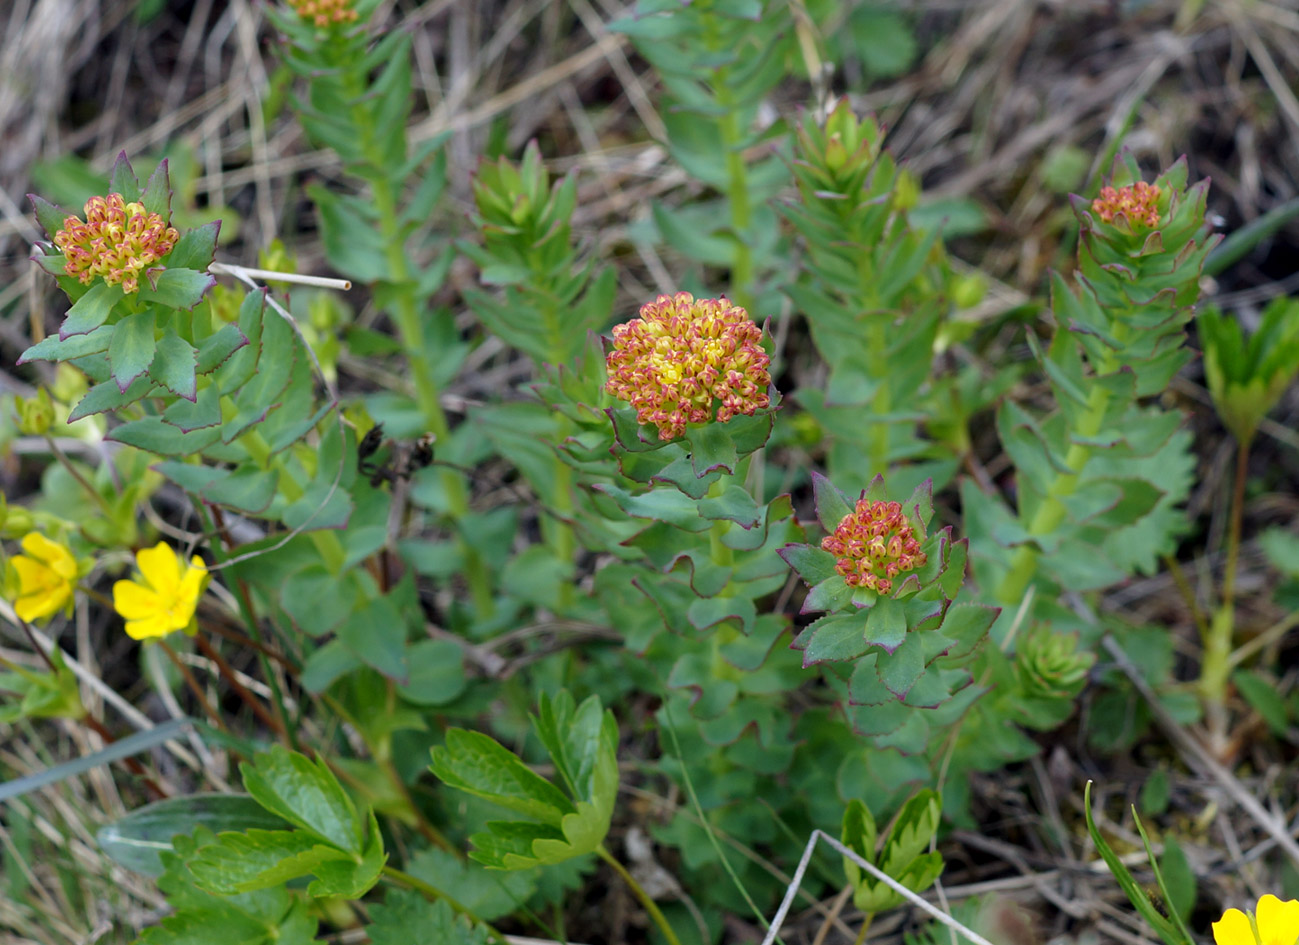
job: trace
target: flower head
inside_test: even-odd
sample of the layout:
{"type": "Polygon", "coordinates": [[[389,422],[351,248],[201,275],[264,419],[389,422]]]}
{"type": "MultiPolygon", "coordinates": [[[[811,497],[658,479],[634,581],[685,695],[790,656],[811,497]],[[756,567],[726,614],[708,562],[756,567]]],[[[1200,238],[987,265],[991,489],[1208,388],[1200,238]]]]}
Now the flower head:
{"type": "Polygon", "coordinates": [[[323,28],[330,25],[355,22],[358,18],[358,12],[352,8],[352,0],[288,0],[301,19],[313,22],[315,26],[323,28]]]}
{"type": "Polygon", "coordinates": [[[23,553],[12,558],[11,563],[18,580],[18,589],[13,602],[15,613],[23,621],[33,621],[51,616],[70,603],[79,571],[76,560],[67,546],[49,539],[37,532],[30,532],[21,541],[23,553]]]}
{"type": "Polygon", "coordinates": [[[1114,223],[1115,216],[1122,216],[1131,230],[1140,227],[1153,229],[1159,225],[1161,216],[1158,205],[1161,194],[1160,187],[1139,180],[1134,184],[1117,188],[1110,186],[1102,188],[1100,195],[1092,203],[1092,209],[1105,223],[1114,223]]]}
{"type": "Polygon", "coordinates": [[[1216,945],[1295,945],[1299,940],[1299,901],[1293,900],[1283,901],[1273,895],[1265,895],[1258,901],[1256,913],[1246,913],[1236,909],[1227,909],[1219,921],[1211,924],[1216,945]]]}
{"type": "Polygon", "coordinates": [[[762,331],[743,310],[724,298],[695,300],[690,293],[680,292],[671,297],[664,295],[641,307],[639,317],[613,328],[613,348],[607,355],[608,376],[606,391],[636,407],[638,421],[657,425],[661,441],[681,436],[687,423],[706,423],[715,418],[723,423],[738,415],[751,415],[770,406],[768,365],[771,361],[761,346],[762,331]]]}
{"type": "Polygon", "coordinates": [[[137,640],[165,636],[175,630],[191,630],[198,601],[210,577],[202,560],[195,555],[188,564],[163,541],[153,548],[141,550],[135,557],[141,580],[122,580],[115,583],[113,589],[114,608],[126,621],[125,628],[128,635],[137,640]]]}
{"type": "Polygon", "coordinates": [[[900,503],[870,500],[863,495],[850,513],[843,518],[833,532],[822,540],[821,547],[837,557],[835,570],[850,587],[865,587],[886,596],[893,589],[893,579],[899,574],[919,568],[927,563],[927,555],[923,552],[900,503]]]}
{"type": "Polygon", "coordinates": [[[88,285],[95,276],[100,276],[109,286],[120,284],[126,294],[138,291],[140,273],[170,253],[180,235],[159,213],[148,211],[141,202],[126,203],[121,194],[111,193],[104,197],[91,197],[85,204],[86,221],[68,215],[54,237],[54,242],[66,257],[65,272],[88,285]]]}

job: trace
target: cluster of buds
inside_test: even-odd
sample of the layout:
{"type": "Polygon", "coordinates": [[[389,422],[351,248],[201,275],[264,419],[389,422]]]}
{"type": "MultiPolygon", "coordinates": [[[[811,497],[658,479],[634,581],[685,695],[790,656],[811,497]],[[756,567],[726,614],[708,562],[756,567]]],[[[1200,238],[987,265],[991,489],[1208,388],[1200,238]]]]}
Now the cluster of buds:
{"type": "Polygon", "coordinates": [[[613,329],[613,347],[607,357],[607,392],[630,403],[636,410],[639,423],[656,425],[661,440],[671,440],[683,434],[687,423],[706,423],[715,418],[723,423],[738,415],[751,415],[770,406],[768,367],[771,359],[761,347],[762,331],[743,310],[724,298],[695,300],[691,294],[682,291],[673,296],[662,295],[640,309],[639,317],[613,329]]]}
{"type": "Polygon", "coordinates": [[[1153,229],[1159,225],[1161,216],[1158,204],[1162,193],[1159,187],[1139,180],[1134,184],[1117,188],[1106,186],[1092,203],[1092,210],[1106,223],[1113,224],[1117,216],[1122,216],[1130,229],[1139,226],[1153,229]]]}
{"type": "Polygon", "coordinates": [[[928,556],[922,551],[900,503],[870,500],[862,496],[855,507],[821,543],[821,548],[836,556],[835,570],[850,587],[865,587],[883,595],[890,594],[897,575],[925,566],[928,556]]]}
{"type": "Polygon", "coordinates": [[[352,0],[288,0],[289,3],[303,20],[313,22],[315,26],[323,28],[333,24],[354,23],[358,18],[358,13],[352,6],[352,0]]]}
{"type": "Polygon", "coordinates": [[[86,221],[69,215],[54,237],[54,242],[66,258],[65,273],[88,285],[96,275],[110,286],[120,284],[126,294],[138,291],[140,273],[170,253],[180,235],[159,213],[147,211],[143,204],[136,202],[126,203],[120,194],[112,193],[104,197],[91,197],[85,204],[86,221]]]}

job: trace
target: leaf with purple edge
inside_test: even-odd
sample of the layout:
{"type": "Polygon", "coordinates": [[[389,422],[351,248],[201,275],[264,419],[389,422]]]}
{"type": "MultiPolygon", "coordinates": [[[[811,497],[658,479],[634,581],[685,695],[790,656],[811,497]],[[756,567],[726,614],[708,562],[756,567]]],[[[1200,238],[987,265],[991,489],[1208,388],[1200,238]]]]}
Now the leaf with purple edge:
{"type": "Polygon", "coordinates": [[[113,379],[124,392],[132,382],[147,370],[154,357],[155,347],[155,312],[151,309],[125,316],[117,323],[110,344],[108,354],[113,379]]]}
{"type": "Polygon", "coordinates": [[[816,663],[844,661],[856,659],[870,650],[870,642],[866,637],[867,612],[858,611],[852,613],[830,615],[819,619],[808,627],[809,636],[800,635],[804,656],[804,667],[809,667],[816,663]]]}
{"type": "Polygon", "coordinates": [[[163,259],[170,268],[198,270],[205,273],[213,261],[220,230],[220,221],[214,221],[182,232],[171,252],[163,259]]]}
{"type": "Polygon", "coordinates": [[[153,380],[146,375],[140,375],[123,391],[119,388],[116,382],[109,380],[93,386],[70,413],[68,422],[74,422],[87,416],[121,408],[136,402],[149,394],[155,387],[153,380]]]}
{"type": "Polygon", "coordinates": [[[904,699],[911,688],[925,671],[923,646],[919,634],[911,634],[893,651],[880,654],[876,664],[876,671],[882,684],[899,699],[904,699]]]}
{"type": "Polygon", "coordinates": [[[168,174],[168,159],[162,159],[146,182],[139,200],[147,212],[160,214],[165,222],[170,220],[170,203],[171,193],[168,174]]]}
{"type": "Polygon", "coordinates": [[[687,618],[697,630],[702,631],[721,623],[731,621],[738,623],[740,631],[747,634],[757,616],[754,602],[748,598],[734,597],[715,597],[695,599],[687,609],[687,618]]]}
{"type": "Polygon", "coordinates": [[[51,241],[56,234],[63,226],[64,221],[70,216],[76,216],[76,214],[48,201],[36,194],[28,194],[28,198],[32,203],[37,220],[48,236],[51,241]]]}
{"type": "Polygon", "coordinates": [[[196,359],[196,373],[207,374],[219,367],[237,351],[250,343],[238,325],[232,323],[225,325],[200,343],[196,359]]]}
{"type": "Polygon", "coordinates": [[[732,521],[745,530],[749,530],[761,523],[765,511],[742,486],[729,482],[720,496],[701,499],[698,504],[699,514],[706,519],[717,521],[732,521]]]}
{"type": "Polygon", "coordinates": [[[62,340],[57,336],[48,336],[22,353],[15,363],[20,365],[33,361],[66,361],[107,350],[114,330],[114,326],[101,326],[91,331],[62,340]]]}
{"type": "Polygon", "coordinates": [[[140,191],[138,181],[124,150],[119,153],[113,167],[109,181],[109,193],[115,193],[120,194],[126,203],[138,202],[140,198],[140,191]]]}
{"type": "Polygon", "coordinates": [[[835,559],[833,555],[817,546],[806,544],[789,544],[776,551],[799,575],[808,585],[817,585],[830,578],[837,576],[834,569],[835,559]]]}
{"type": "Polygon", "coordinates": [[[923,539],[933,514],[932,488],[933,484],[932,479],[926,479],[917,486],[910,498],[903,504],[903,512],[917,537],[923,539]]]}
{"type": "Polygon", "coordinates": [[[180,456],[195,453],[215,443],[220,437],[220,427],[197,430],[190,433],[181,433],[174,427],[166,423],[159,417],[147,417],[115,427],[106,435],[106,439],[126,444],[156,454],[170,456],[180,456]]]}
{"type": "Polygon", "coordinates": [[[81,298],[72,305],[60,326],[59,335],[61,341],[73,336],[86,334],[103,325],[110,315],[114,306],[125,297],[120,285],[110,286],[102,281],[96,281],[81,298]]]}
{"type": "Polygon", "coordinates": [[[149,270],[150,284],[141,286],[139,293],[141,301],[148,303],[156,303],[171,309],[191,310],[201,301],[203,296],[216,282],[215,277],[197,270],[185,268],[166,268],[154,275],[155,270],[149,270]]]}
{"type": "Polygon", "coordinates": [[[162,415],[163,420],[185,433],[216,426],[221,423],[222,417],[220,402],[221,397],[219,389],[214,385],[210,385],[197,392],[196,399],[192,403],[187,399],[177,401],[168,406],[162,415]]]}
{"type": "Polygon", "coordinates": [[[671,441],[660,440],[653,426],[640,424],[633,409],[629,408],[615,407],[605,409],[614,427],[615,437],[620,447],[631,452],[642,452],[658,450],[671,441]]]}
{"type": "Polygon", "coordinates": [[[840,575],[835,574],[813,586],[809,591],[799,613],[836,612],[849,606],[853,597],[853,590],[840,575]]]}
{"type": "Polygon", "coordinates": [[[149,375],[158,383],[177,396],[193,403],[197,397],[196,374],[196,351],[185,339],[181,338],[173,331],[169,330],[157,341],[154,356],[148,369],[149,375]]]}
{"type": "Polygon", "coordinates": [[[900,647],[907,639],[908,631],[905,609],[900,602],[886,597],[881,597],[872,608],[866,611],[865,638],[868,643],[878,646],[888,652],[892,652],[900,647]]]}
{"type": "Polygon", "coordinates": [[[696,477],[702,477],[711,472],[722,470],[729,474],[733,474],[739,459],[735,444],[724,424],[709,423],[698,427],[687,427],[684,437],[690,445],[691,461],[696,477]]]}
{"type": "Polygon", "coordinates": [[[852,512],[852,505],[845,494],[834,486],[829,479],[814,471],[812,475],[816,513],[822,526],[827,533],[832,533],[842,520],[852,512]]]}

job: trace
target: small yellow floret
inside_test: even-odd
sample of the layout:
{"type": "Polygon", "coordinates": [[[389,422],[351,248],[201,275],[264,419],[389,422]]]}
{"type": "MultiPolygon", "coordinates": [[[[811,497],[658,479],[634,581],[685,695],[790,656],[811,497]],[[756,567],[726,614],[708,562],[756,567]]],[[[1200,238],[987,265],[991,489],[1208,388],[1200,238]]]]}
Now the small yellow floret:
{"type": "Polygon", "coordinates": [[[14,556],[11,563],[20,583],[14,603],[15,614],[24,621],[34,621],[52,616],[69,603],[74,591],[78,568],[71,551],[63,544],[55,542],[36,532],[31,532],[20,541],[24,554],[14,556]]]}
{"type": "Polygon", "coordinates": [[[1278,897],[1268,894],[1259,899],[1255,914],[1248,914],[1237,909],[1228,909],[1219,920],[1211,925],[1216,945],[1296,945],[1299,941],[1299,901],[1293,900],[1282,901],[1278,897]]]}
{"type": "Polygon", "coordinates": [[[125,627],[127,634],[136,640],[166,636],[176,630],[189,630],[193,627],[196,607],[210,577],[203,562],[197,555],[187,563],[165,543],[161,542],[153,548],[140,550],[135,557],[141,580],[118,580],[113,587],[113,600],[116,611],[126,620],[125,627]]]}

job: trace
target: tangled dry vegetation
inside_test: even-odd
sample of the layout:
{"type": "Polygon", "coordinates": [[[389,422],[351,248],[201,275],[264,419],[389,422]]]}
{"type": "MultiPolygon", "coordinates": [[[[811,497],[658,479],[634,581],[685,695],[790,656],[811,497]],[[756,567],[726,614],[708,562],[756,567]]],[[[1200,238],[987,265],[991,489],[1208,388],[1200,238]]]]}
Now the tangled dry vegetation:
{"type": "MultiPolygon", "coordinates": [[[[874,110],[891,129],[890,147],[951,210],[983,219],[952,245],[954,256],[994,278],[990,294],[971,317],[1005,326],[997,358],[1026,358],[1014,326],[1038,314],[1031,304],[1051,267],[1069,267],[1071,219],[1058,182],[1071,172],[1094,175],[1108,146],[1120,135],[1153,167],[1188,153],[1192,179],[1213,178],[1210,212],[1230,231],[1299,196],[1299,11],[1285,2],[1166,0],[908,0],[921,52],[910,72],[854,98],[858,111],[874,110]]],[[[53,325],[54,289],[27,260],[37,232],[21,195],[79,170],[66,156],[79,155],[101,174],[120,150],[145,154],[173,141],[192,154],[187,200],[238,219],[217,259],[250,265],[272,237],[286,241],[303,272],[328,272],[303,185],[336,174],[336,158],[308,147],[297,126],[268,104],[284,94],[265,52],[271,39],[259,0],[9,0],[0,16],[0,341],[5,391],[31,392],[11,366],[33,324],[53,325]]],[[[604,23],[626,13],[620,0],[395,0],[382,6],[379,18],[413,35],[417,67],[414,139],[449,133],[450,202],[461,213],[471,209],[470,176],[488,144],[512,154],[535,137],[555,172],[579,170],[579,225],[589,254],[617,262],[621,312],[676,286],[685,261],[638,238],[650,199],[689,200],[696,185],[667,159],[651,70],[604,23]]],[[[1098,778],[1111,836],[1140,848],[1125,811],[1153,769],[1170,773],[1168,819],[1202,842],[1186,849],[1201,882],[1200,929],[1228,896],[1259,896],[1257,864],[1274,843],[1234,800],[1233,789],[1260,796],[1272,782],[1296,777],[1295,732],[1276,755],[1243,747],[1236,777],[1206,764],[1174,736],[1121,758],[1094,758],[1076,727],[1061,731],[1039,759],[976,786],[979,829],[948,836],[944,895],[952,905],[976,892],[1001,893],[1000,941],[1010,945],[1051,939],[1137,943],[1144,934],[1080,828],[1082,780],[1098,778]]],[[[165,905],[153,885],[117,867],[97,851],[95,828],[138,804],[103,767],[28,796],[33,816],[19,831],[0,813],[0,942],[126,942],[165,905]]],[[[1292,391],[1255,446],[1246,531],[1296,518],[1296,399],[1292,391]]],[[[130,641],[115,628],[82,620],[64,646],[107,686],[85,690],[91,710],[113,691],[155,720],[179,712],[140,683],[130,641]]],[[[1299,288],[1299,224],[1283,228],[1219,278],[1210,293],[1220,305],[1245,310],[1299,288]]],[[[81,728],[25,724],[0,731],[0,771],[6,780],[103,747],[81,728]]],[[[1212,548],[1225,525],[1231,445],[1207,409],[1193,414],[1203,466],[1189,509],[1212,548]]],[[[1104,602],[1114,611],[1192,634],[1192,619],[1168,575],[1129,582],[1104,602]]],[[[490,397],[527,378],[530,365],[490,340],[479,346],[449,397],[449,406],[490,397]]],[[[799,904],[788,926],[790,941],[832,942],[843,897],[799,904]]],[[[788,115],[844,87],[845,78],[826,61],[821,84],[787,84],[768,104],[771,115],[788,115]]],[[[772,312],[784,371],[815,371],[799,323],[772,312]]],[[[344,391],[398,386],[399,371],[344,359],[339,376],[344,391]]],[[[0,487],[13,501],[33,487],[21,440],[0,469],[0,487]]],[[[1195,366],[1165,396],[1192,408],[1209,400],[1195,366]]],[[[586,915],[633,908],[620,888],[590,889],[586,915]]],[[[1008,465],[988,436],[974,473],[996,482],[1008,465]]],[[[444,293],[449,305],[476,275],[460,260],[444,293]]],[[[1246,543],[1241,585],[1262,581],[1257,553],[1246,543]]],[[[1216,567],[1213,559],[1182,562],[1192,584],[1216,567]]],[[[1292,686],[1299,666],[1293,645],[1277,655],[1292,686]]],[[[754,941],[758,931],[734,920],[727,941],[754,941]]],[[[872,940],[901,942],[901,929],[881,922],[872,940]]],[[[488,477],[478,484],[482,506],[504,485],[488,477]]],[[[351,299],[363,325],[374,316],[359,290],[351,299]]],[[[575,940],[594,927],[575,914],[568,925],[575,940]]],[[[628,809],[648,819],[656,807],[647,800],[628,809]]],[[[218,750],[180,743],[177,752],[218,750]]]]}

